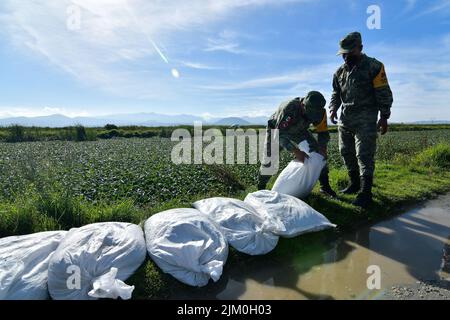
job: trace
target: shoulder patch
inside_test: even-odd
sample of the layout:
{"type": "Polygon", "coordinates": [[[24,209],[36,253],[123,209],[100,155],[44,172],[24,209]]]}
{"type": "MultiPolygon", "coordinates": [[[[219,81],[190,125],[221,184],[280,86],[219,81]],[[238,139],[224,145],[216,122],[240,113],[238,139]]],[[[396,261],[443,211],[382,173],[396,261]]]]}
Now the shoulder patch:
{"type": "Polygon", "coordinates": [[[381,69],[380,71],[374,79],[373,82],[373,86],[375,89],[378,88],[384,87],[389,85],[386,73],[383,64],[381,64],[381,69]]]}
{"type": "Polygon", "coordinates": [[[291,116],[287,115],[286,117],[285,115],[280,123],[278,128],[281,129],[285,129],[289,127],[290,125],[294,123],[294,118],[291,116]]]}

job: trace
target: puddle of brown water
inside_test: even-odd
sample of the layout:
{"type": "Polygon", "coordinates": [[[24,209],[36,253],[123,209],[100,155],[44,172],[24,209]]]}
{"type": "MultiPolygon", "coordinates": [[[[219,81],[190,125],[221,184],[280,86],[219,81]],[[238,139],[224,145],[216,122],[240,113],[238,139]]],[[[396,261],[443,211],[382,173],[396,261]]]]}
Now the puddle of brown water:
{"type": "Polygon", "coordinates": [[[210,288],[179,293],[176,298],[213,299],[372,299],[381,297],[385,289],[400,284],[413,284],[420,279],[431,280],[446,276],[442,271],[443,249],[450,236],[450,194],[440,197],[402,215],[344,236],[316,252],[286,260],[267,257],[261,257],[242,266],[230,267],[224,274],[219,283],[210,288]],[[366,287],[368,276],[367,268],[372,265],[379,266],[381,273],[381,288],[370,290],[366,287]]]}

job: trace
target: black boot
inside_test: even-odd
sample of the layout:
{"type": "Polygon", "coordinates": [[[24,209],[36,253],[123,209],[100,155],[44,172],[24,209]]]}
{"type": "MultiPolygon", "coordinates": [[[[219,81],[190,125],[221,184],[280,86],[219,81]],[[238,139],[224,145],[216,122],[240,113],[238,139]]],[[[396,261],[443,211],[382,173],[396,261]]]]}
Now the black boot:
{"type": "Polygon", "coordinates": [[[329,177],[327,169],[326,172],[324,169],[321,174],[319,178],[320,186],[320,192],[323,194],[328,196],[332,198],[336,198],[337,196],[336,192],[332,189],[329,182],[329,177]]]}
{"type": "Polygon", "coordinates": [[[271,177],[270,175],[263,175],[259,174],[258,177],[258,186],[257,184],[258,190],[263,190],[265,189],[267,184],[271,177]]]}
{"type": "Polygon", "coordinates": [[[369,207],[372,202],[372,194],[373,176],[362,176],[361,179],[362,190],[361,191],[357,196],[354,202],[353,201],[353,205],[365,208],[369,207]]]}
{"type": "Polygon", "coordinates": [[[349,174],[350,180],[350,184],[344,189],[340,191],[341,193],[348,194],[355,194],[359,192],[361,187],[360,180],[359,172],[354,171],[350,171],[349,174]]]}

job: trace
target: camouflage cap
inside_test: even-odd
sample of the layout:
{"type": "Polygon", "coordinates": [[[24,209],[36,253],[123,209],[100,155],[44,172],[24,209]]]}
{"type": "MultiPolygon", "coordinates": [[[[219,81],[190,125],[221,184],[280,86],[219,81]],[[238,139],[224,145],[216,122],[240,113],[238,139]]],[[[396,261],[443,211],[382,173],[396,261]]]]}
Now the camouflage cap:
{"type": "Polygon", "coordinates": [[[324,97],[320,92],[316,91],[312,91],[307,94],[303,101],[305,108],[305,113],[306,117],[314,123],[320,122],[322,120],[325,109],[324,108],[326,104],[326,101],[324,97]]]}
{"type": "Polygon", "coordinates": [[[358,32],[353,32],[343,38],[340,42],[340,49],[337,54],[338,55],[339,55],[351,52],[352,50],[361,45],[362,45],[362,38],[360,33],[358,32]]]}

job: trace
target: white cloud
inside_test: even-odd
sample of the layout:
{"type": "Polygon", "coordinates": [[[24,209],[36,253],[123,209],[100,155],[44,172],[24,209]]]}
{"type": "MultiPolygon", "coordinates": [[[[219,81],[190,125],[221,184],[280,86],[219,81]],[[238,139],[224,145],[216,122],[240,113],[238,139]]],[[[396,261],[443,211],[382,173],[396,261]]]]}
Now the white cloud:
{"type": "MultiPolygon", "coordinates": [[[[280,5],[292,2],[299,2],[303,0],[191,0],[180,1],[156,0],[152,1],[140,0],[71,0],[47,1],[43,0],[27,1],[3,0],[8,14],[0,16],[0,22],[6,34],[18,47],[46,58],[49,62],[75,77],[85,85],[96,87],[121,96],[148,98],[154,96],[177,91],[180,87],[162,82],[161,75],[170,77],[171,66],[166,65],[164,60],[170,60],[176,52],[160,52],[161,59],[158,55],[159,48],[168,45],[172,50],[177,50],[175,38],[184,31],[202,30],[204,26],[225,18],[234,11],[266,5],[280,5]],[[81,8],[81,30],[71,30],[67,29],[68,7],[75,4],[81,8]],[[141,70],[135,72],[123,63],[143,60],[147,74],[143,78],[141,70]]],[[[208,51],[214,52],[220,50],[235,52],[239,50],[237,44],[221,42],[230,34],[223,33],[220,42],[210,39],[208,51]]],[[[204,65],[198,64],[199,69],[204,65]]]]}
{"type": "Polygon", "coordinates": [[[435,3],[426,10],[425,10],[424,14],[429,14],[437,12],[448,12],[450,8],[450,1],[448,0],[441,0],[435,3]]]}
{"type": "Polygon", "coordinates": [[[205,85],[200,87],[202,88],[212,90],[226,91],[233,90],[243,90],[261,88],[269,88],[281,86],[289,87],[293,85],[297,86],[300,84],[316,84],[331,83],[331,79],[333,74],[337,68],[336,64],[323,64],[304,68],[293,72],[288,72],[246,80],[245,81],[221,84],[213,85],[205,85]]]}
{"type": "Polygon", "coordinates": [[[223,67],[215,66],[210,65],[202,63],[185,61],[181,61],[180,63],[184,66],[189,68],[201,70],[216,70],[223,69],[223,67]]]}
{"type": "MultiPolygon", "coordinates": [[[[384,63],[394,96],[394,103],[392,111],[394,121],[411,121],[433,117],[437,119],[450,119],[450,113],[448,109],[448,102],[450,98],[450,63],[447,58],[450,54],[450,34],[439,39],[428,39],[424,41],[415,40],[414,43],[382,44],[367,46],[368,55],[376,57],[384,63]]],[[[252,93],[241,98],[244,114],[249,112],[248,106],[262,110],[267,114],[270,110],[274,110],[279,103],[289,97],[300,96],[311,90],[320,90],[329,102],[331,94],[331,82],[332,76],[340,62],[335,63],[323,63],[288,72],[284,72],[234,82],[203,85],[201,88],[215,91],[224,96],[236,93],[252,93]],[[263,91],[264,95],[258,95],[263,91]]],[[[240,109],[237,104],[234,108],[230,108],[229,112],[240,109]]]]}
{"type": "Polygon", "coordinates": [[[209,52],[222,51],[230,53],[235,54],[243,53],[244,51],[243,50],[239,48],[239,44],[234,42],[226,42],[222,40],[208,39],[208,43],[206,49],[205,47],[205,51],[209,52]]]}
{"type": "MultiPolygon", "coordinates": [[[[193,32],[201,39],[196,39],[202,46],[198,49],[208,52],[212,56],[219,52],[254,54],[252,48],[244,47],[244,38],[252,36],[227,29],[213,37],[206,30],[216,23],[233,17],[233,13],[251,9],[258,6],[274,6],[294,2],[307,2],[299,0],[194,0],[187,1],[165,0],[91,0],[27,1],[3,0],[2,5],[7,9],[6,14],[0,15],[3,33],[18,47],[29,53],[45,58],[48,62],[75,77],[84,85],[104,90],[118,96],[146,99],[161,98],[169,100],[175,95],[188,93],[194,97],[200,97],[207,102],[216,101],[218,106],[228,105],[220,110],[229,114],[251,112],[269,114],[284,98],[303,94],[312,89],[323,91],[328,101],[331,88],[331,77],[340,62],[334,60],[330,63],[324,62],[333,57],[323,57],[321,52],[317,53],[317,61],[308,67],[298,68],[292,71],[282,70],[276,73],[261,72],[243,79],[240,72],[228,77],[229,81],[222,81],[226,77],[203,78],[203,80],[189,78],[189,70],[183,69],[212,70],[231,69],[197,60],[189,61],[189,56],[178,57],[178,53],[183,52],[187,41],[179,43],[185,33],[193,32]],[[73,31],[66,29],[67,7],[74,2],[82,8],[81,30],[73,31]],[[155,42],[169,62],[168,66],[159,55],[150,41],[155,42]],[[181,79],[172,78],[171,71],[173,67],[180,68],[181,79]]],[[[427,112],[436,112],[448,109],[450,68],[450,35],[440,42],[431,39],[427,42],[393,45],[367,46],[368,50],[385,63],[395,96],[394,117],[413,109],[417,110],[428,104],[427,112]]],[[[0,108],[0,116],[39,115],[51,113],[52,109],[12,108],[0,108]]],[[[425,12],[433,13],[439,10],[449,11],[450,1],[439,0],[432,3],[425,12]]],[[[86,113],[54,109],[55,113],[78,115],[86,113]]],[[[277,47],[267,53],[268,58],[272,55],[281,60],[289,58],[273,52],[277,47]]],[[[415,0],[405,0],[407,8],[419,7],[415,0]]],[[[303,61],[300,52],[289,53],[303,61]]]]}
{"type": "MultiPolygon", "coordinates": [[[[450,0],[438,0],[440,1],[435,1],[430,5],[422,11],[413,17],[414,18],[422,17],[423,16],[433,14],[437,14],[435,13],[446,15],[450,14],[450,0]]],[[[428,0],[427,3],[429,3],[428,0]]]]}
{"type": "Polygon", "coordinates": [[[409,12],[409,11],[413,10],[417,3],[417,0],[405,0],[406,4],[406,6],[404,10],[405,12],[409,12]]]}
{"type": "Polygon", "coordinates": [[[209,52],[222,51],[227,52],[233,54],[240,54],[247,53],[247,51],[240,48],[240,44],[238,42],[238,38],[244,37],[245,38],[254,38],[248,35],[227,29],[220,32],[218,36],[213,39],[211,38],[207,39],[206,47],[203,51],[209,52]]]}

